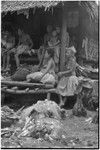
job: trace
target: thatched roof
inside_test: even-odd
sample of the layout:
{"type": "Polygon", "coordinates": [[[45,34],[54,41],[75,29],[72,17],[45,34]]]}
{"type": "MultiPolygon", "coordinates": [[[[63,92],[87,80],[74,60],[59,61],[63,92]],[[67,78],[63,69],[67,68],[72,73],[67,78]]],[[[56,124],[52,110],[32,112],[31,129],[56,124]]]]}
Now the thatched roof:
{"type": "Polygon", "coordinates": [[[50,7],[55,6],[60,2],[56,1],[20,1],[16,0],[18,1],[2,1],[1,6],[1,10],[2,12],[6,12],[11,11],[12,12],[13,11],[17,11],[22,9],[26,9],[38,7],[39,8],[44,7],[46,9],[50,7]]]}
{"type": "MultiPolygon", "coordinates": [[[[64,3],[66,6],[68,1],[53,1],[55,0],[49,1],[20,1],[18,0],[14,1],[10,0],[10,1],[5,0],[7,1],[2,1],[1,4],[1,11],[5,13],[9,12],[8,11],[12,12],[16,11],[25,10],[31,8],[40,8],[44,7],[45,9],[46,10],[51,7],[53,7],[57,5],[58,3],[62,3],[62,7],[64,3]]],[[[90,18],[94,19],[95,17],[97,20],[98,16],[98,7],[95,1],[77,1],[79,6],[83,9],[85,9],[85,11],[87,11],[90,16],[90,18]]],[[[70,3],[72,3],[71,1],[70,3]]]]}
{"type": "Polygon", "coordinates": [[[82,9],[86,10],[91,18],[92,19],[98,19],[98,6],[96,2],[94,1],[80,1],[79,4],[81,8],[82,6],[82,9]]]}

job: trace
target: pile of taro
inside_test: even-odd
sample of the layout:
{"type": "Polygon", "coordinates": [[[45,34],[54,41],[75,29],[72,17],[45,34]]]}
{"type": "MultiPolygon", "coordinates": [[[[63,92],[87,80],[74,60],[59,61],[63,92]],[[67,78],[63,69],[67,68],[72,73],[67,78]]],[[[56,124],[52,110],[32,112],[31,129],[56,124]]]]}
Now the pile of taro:
{"type": "Polygon", "coordinates": [[[64,119],[65,115],[65,111],[58,106],[55,102],[46,100],[44,101],[39,101],[35,104],[27,108],[23,109],[23,108],[15,112],[7,106],[3,106],[1,110],[1,123],[2,121],[1,128],[2,126],[1,133],[1,140],[2,148],[6,147],[8,148],[12,148],[16,147],[17,148],[24,147],[22,142],[25,137],[31,137],[31,139],[38,140],[42,140],[49,141],[62,139],[64,134],[61,132],[60,132],[62,129],[62,120],[64,119]]]}

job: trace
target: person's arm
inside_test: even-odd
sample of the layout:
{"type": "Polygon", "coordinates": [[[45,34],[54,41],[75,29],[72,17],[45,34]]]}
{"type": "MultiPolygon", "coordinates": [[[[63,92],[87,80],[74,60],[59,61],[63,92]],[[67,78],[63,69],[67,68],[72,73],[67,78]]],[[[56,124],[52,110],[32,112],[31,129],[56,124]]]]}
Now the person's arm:
{"type": "Polygon", "coordinates": [[[20,37],[17,45],[18,47],[21,43],[21,41],[20,37]]]}
{"type": "Polygon", "coordinates": [[[60,72],[58,74],[59,78],[60,77],[67,75],[66,76],[68,75],[75,70],[76,66],[76,62],[77,61],[73,60],[69,62],[70,69],[66,71],[60,72]]]}
{"type": "Polygon", "coordinates": [[[47,34],[45,34],[44,37],[44,45],[48,44],[47,43],[47,34]]]}
{"type": "Polygon", "coordinates": [[[31,38],[29,36],[30,47],[29,45],[30,49],[33,47],[33,43],[31,38]]]}
{"type": "Polygon", "coordinates": [[[46,48],[44,46],[43,49],[42,54],[39,65],[39,69],[40,69],[43,62],[46,50],[46,48]]]}
{"type": "Polygon", "coordinates": [[[60,40],[59,40],[53,45],[55,46],[59,44],[60,42],[60,40]]]}
{"type": "Polygon", "coordinates": [[[53,64],[52,65],[52,60],[50,60],[44,73],[43,74],[42,79],[44,75],[48,73],[53,64]]]}

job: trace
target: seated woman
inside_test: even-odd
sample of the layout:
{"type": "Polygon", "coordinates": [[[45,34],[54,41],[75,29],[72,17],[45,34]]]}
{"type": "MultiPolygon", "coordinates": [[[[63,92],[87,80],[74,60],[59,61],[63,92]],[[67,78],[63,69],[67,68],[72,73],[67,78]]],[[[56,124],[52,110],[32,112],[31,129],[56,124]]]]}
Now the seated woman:
{"type": "Polygon", "coordinates": [[[75,48],[73,46],[66,49],[67,50],[66,53],[66,58],[65,67],[65,71],[61,72],[58,73],[58,77],[60,78],[57,88],[59,93],[62,97],[63,98],[61,102],[60,101],[60,106],[64,105],[66,98],[66,96],[73,96],[75,93],[76,88],[78,84],[78,78],[77,78],[75,73],[76,67],[77,65],[76,60],[74,55],[76,52],[75,48]]]}
{"type": "Polygon", "coordinates": [[[34,81],[41,82],[45,84],[45,83],[49,83],[54,85],[55,83],[55,65],[53,57],[54,57],[54,50],[52,49],[48,49],[45,54],[45,58],[43,62],[43,66],[40,70],[40,71],[32,73],[28,75],[27,74],[26,80],[27,78],[27,82],[34,81]]]}
{"type": "Polygon", "coordinates": [[[58,69],[59,63],[59,59],[60,51],[60,47],[59,43],[60,45],[60,40],[58,38],[57,32],[55,29],[52,33],[52,37],[51,38],[48,42],[49,47],[53,47],[54,49],[54,59],[56,67],[56,72],[58,72],[58,71],[59,67],[58,69]]]}

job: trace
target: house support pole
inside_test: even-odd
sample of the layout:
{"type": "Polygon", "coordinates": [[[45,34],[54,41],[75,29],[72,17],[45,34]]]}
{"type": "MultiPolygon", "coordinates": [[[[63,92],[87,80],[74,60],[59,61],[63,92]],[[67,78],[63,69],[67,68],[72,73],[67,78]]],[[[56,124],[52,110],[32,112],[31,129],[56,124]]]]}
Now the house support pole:
{"type": "Polygon", "coordinates": [[[63,71],[64,70],[65,60],[65,55],[66,41],[66,36],[67,26],[66,19],[67,21],[66,10],[65,4],[62,8],[62,23],[61,36],[61,49],[60,62],[60,71],[63,71]]]}

